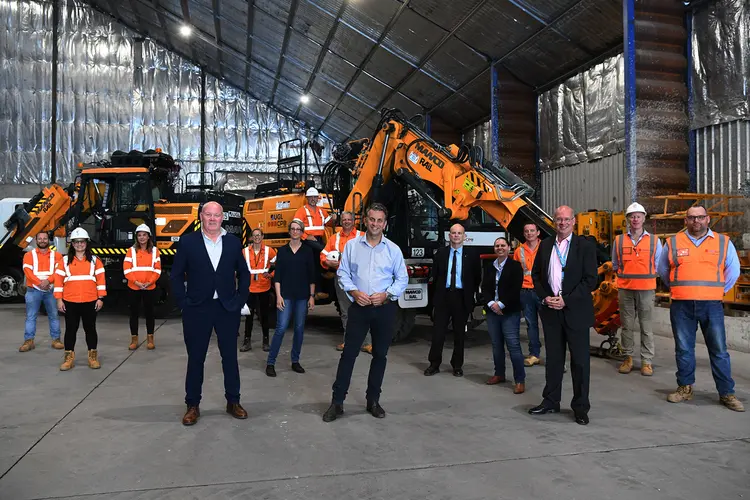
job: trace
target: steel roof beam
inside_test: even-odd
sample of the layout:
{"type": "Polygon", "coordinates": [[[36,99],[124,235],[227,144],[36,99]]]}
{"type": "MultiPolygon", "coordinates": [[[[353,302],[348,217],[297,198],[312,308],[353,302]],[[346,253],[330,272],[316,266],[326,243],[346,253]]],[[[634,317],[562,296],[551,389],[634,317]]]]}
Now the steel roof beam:
{"type": "MultiPolygon", "coordinates": [[[[254,19],[254,12],[255,8],[254,4],[254,0],[248,0],[247,5],[248,12],[247,15],[247,23],[246,27],[247,33],[247,38],[246,53],[247,57],[251,57],[253,45],[254,19]]],[[[244,89],[247,91],[249,86],[249,81],[251,66],[250,62],[245,65],[244,89]]]]}
{"type": "MultiPolygon", "coordinates": [[[[182,13],[183,18],[185,23],[192,26],[190,13],[189,8],[188,0],[180,0],[182,13]]],[[[197,55],[192,43],[188,42],[190,49],[192,57],[191,58],[195,64],[199,64],[199,59],[198,61],[197,55]]],[[[167,9],[162,8],[162,16],[167,9]]],[[[165,30],[168,29],[165,24],[165,30]]]]}
{"type": "Polygon", "coordinates": [[[479,0],[454,26],[449,32],[445,34],[441,39],[420,61],[417,67],[411,71],[403,78],[399,82],[394,89],[389,92],[376,107],[376,111],[371,113],[363,120],[359,123],[350,136],[355,134],[364,124],[398,92],[402,89],[404,85],[410,81],[427,63],[450,39],[459,30],[489,1],[487,0],[479,0]]]}
{"type": "MultiPolygon", "coordinates": [[[[550,23],[543,14],[542,14],[532,6],[527,4],[524,0],[506,0],[510,3],[526,13],[544,26],[546,26],[550,23]]],[[[595,57],[595,54],[582,45],[577,41],[572,39],[567,35],[558,29],[553,27],[552,26],[551,30],[565,39],[565,40],[574,45],[580,50],[590,57],[595,57]]]]}
{"type": "Polygon", "coordinates": [[[299,4],[299,0],[292,0],[289,13],[283,41],[281,49],[281,53],[274,80],[274,83],[271,95],[270,105],[273,106],[279,81],[285,60],[286,51],[287,51],[292,30],[292,24],[299,4]]]}
{"type": "MultiPolygon", "coordinates": [[[[221,43],[220,1],[221,0],[212,0],[212,4],[214,24],[215,34],[215,38],[217,45],[221,43]]],[[[222,57],[221,52],[217,47],[217,66],[219,74],[223,79],[222,62],[222,57]]]]}

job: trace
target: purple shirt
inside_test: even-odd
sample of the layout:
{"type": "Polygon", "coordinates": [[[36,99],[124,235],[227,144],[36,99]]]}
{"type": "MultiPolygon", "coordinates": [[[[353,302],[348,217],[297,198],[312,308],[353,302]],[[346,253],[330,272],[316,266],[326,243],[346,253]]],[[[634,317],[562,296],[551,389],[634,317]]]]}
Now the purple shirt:
{"type": "Polygon", "coordinates": [[[557,250],[554,247],[551,253],[548,271],[548,281],[554,296],[559,296],[562,289],[563,271],[563,266],[559,254],[567,263],[567,258],[570,244],[572,237],[572,233],[561,242],[559,242],[556,235],[554,246],[557,250]]]}

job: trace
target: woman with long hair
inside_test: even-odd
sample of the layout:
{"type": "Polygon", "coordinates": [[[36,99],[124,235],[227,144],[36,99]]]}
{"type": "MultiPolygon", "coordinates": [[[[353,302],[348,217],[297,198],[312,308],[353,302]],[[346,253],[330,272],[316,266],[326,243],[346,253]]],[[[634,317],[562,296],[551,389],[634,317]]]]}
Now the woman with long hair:
{"type": "Polygon", "coordinates": [[[141,224],[136,228],[134,244],[129,251],[123,262],[123,272],[128,284],[129,292],[130,323],[131,341],[128,349],[133,350],[139,347],[138,337],[140,308],[142,303],[146,321],[147,349],[151,350],[155,349],[154,339],[155,323],[154,305],[156,300],[156,283],[161,275],[161,269],[160,252],[153,243],[151,230],[147,224],[141,224]]]}
{"type": "Polygon", "coordinates": [[[73,369],[75,358],[74,351],[79,324],[82,322],[88,349],[88,366],[93,369],[100,368],[97,349],[98,339],[96,328],[96,316],[103,306],[103,299],[106,295],[106,285],[105,270],[101,260],[92,255],[89,236],[85,229],[78,227],[70,233],[71,245],[61,264],[56,265],[54,293],[59,311],[65,313],[64,360],[60,367],[61,372],[73,369]]]}

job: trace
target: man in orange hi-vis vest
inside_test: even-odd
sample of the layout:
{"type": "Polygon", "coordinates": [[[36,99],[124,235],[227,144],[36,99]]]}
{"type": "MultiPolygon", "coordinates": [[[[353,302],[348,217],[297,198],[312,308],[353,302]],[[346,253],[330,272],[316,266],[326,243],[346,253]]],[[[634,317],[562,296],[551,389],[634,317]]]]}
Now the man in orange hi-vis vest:
{"type": "MultiPolygon", "coordinates": [[[[346,244],[351,240],[359,236],[364,235],[364,232],[354,229],[355,219],[354,214],[348,210],[341,213],[340,218],[342,229],[329,239],[326,246],[320,253],[320,262],[324,269],[329,270],[335,273],[339,266],[340,259],[346,244]]],[[[346,295],[337,279],[335,279],[335,284],[336,294],[339,305],[340,315],[343,327],[345,333],[348,317],[348,312],[351,302],[346,295]]],[[[368,330],[362,349],[363,351],[371,354],[372,350],[370,334],[368,330]]],[[[344,344],[343,342],[337,345],[336,349],[343,352],[344,344]]]]}
{"type": "Polygon", "coordinates": [[[668,402],[677,403],[692,399],[696,365],[695,348],[697,328],[700,324],[709,354],[711,369],[721,404],[734,411],[744,411],[744,407],[734,394],[734,381],[731,375],[730,358],[727,347],[722,298],[734,285],[740,274],[739,258],[733,244],[727,236],[712,231],[709,227],[710,218],[704,206],[693,206],[687,210],[685,220],[686,230],[668,238],[657,267],[658,273],[665,285],[669,286],[671,294],[670,316],[675,344],[678,389],[667,397],[668,402]]]}
{"type": "Polygon", "coordinates": [[[624,374],[630,373],[633,368],[633,357],[637,315],[640,329],[641,375],[646,376],[653,376],[654,339],[652,325],[657,273],[656,266],[662,251],[662,246],[659,238],[645,230],[646,210],[640,203],[633,203],[625,210],[629,228],[626,234],[621,234],[616,237],[612,249],[612,266],[617,275],[618,297],[622,326],[621,339],[625,359],[619,367],[619,373],[624,374]]]}
{"type": "Polygon", "coordinates": [[[23,260],[23,269],[26,280],[27,290],[25,296],[26,316],[23,345],[19,348],[19,352],[27,352],[35,348],[34,340],[36,331],[36,323],[40,307],[43,303],[47,313],[52,341],[51,346],[56,349],[64,349],[64,344],[60,341],[61,332],[56,300],[53,294],[55,267],[62,262],[62,255],[55,251],[50,249],[50,239],[47,233],[43,232],[36,235],[36,248],[25,253],[23,260]]]}
{"type": "Polygon", "coordinates": [[[529,367],[540,364],[541,343],[540,339],[538,311],[541,306],[541,302],[535,291],[531,273],[539,247],[539,239],[540,231],[538,226],[533,223],[525,224],[523,229],[525,242],[518,247],[512,257],[522,265],[524,279],[521,291],[521,300],[529,342],[529,354],[524,360],[524,366],[529,367]]]}

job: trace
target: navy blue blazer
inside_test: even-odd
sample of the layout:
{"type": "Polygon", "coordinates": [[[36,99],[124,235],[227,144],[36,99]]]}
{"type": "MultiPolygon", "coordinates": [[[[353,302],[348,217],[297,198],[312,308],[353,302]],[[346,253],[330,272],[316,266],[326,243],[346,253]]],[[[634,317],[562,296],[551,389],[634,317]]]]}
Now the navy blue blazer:
{"type": "Polygon", "coordinates": [[[236,236],[229,234],[223,235],[221,259],[215,271],[206,249],[202,230],[182,236],[173,264],[170,277],[172,290],[176,303],[181,310],[197,306],[211,300],[215,290],[224,308],[228,311],[239,312],[249,296],[250,276],[248,268],[242,254],[242,243],[236,236]],[[184,283],[187,282],[187,291],[184,283]]]}

